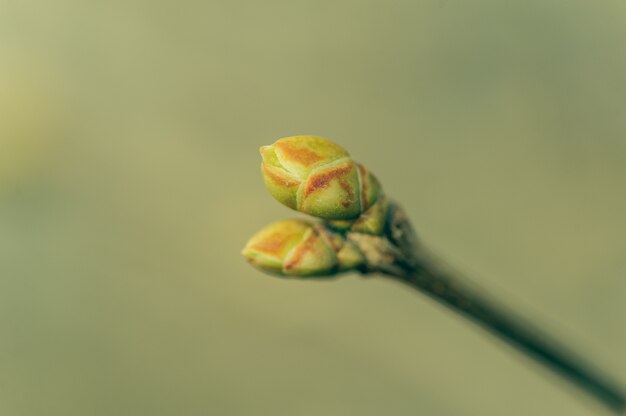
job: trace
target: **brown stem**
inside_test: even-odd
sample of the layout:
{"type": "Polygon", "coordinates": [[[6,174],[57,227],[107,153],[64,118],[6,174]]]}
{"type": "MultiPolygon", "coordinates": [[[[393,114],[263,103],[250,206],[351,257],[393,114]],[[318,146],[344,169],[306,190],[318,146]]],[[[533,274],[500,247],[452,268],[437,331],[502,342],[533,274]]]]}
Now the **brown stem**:
{"type": "Polygon", "coordinates": [[[501,306],[497,305],[468,289],[459,285],[456,279],[436,269],[431,268],[429,264],[422,264],[410,272],[392,277],[416,289],[473,321],[496,336],[554,370],[593,396],[619,415],[626,411],[626,398],[619,388],[585,363],[552,340],[548,336],[511,313],[501,306]]]}
{"type": "Polygon", "coordinates": [[[402,210],[393,203],[389,212],[386,236],[380,237],[354,233],[347,236],[364,252],[368,264],[363,271],[367,273],[378,272],[409,285],[476,323],[480,326],[558,373],[594,397],[617,414],[623,414],[626,410],[626,395],[614,384],[573,354],[527,322],[468,286],[463,284],[461,279],[438,264],[418,243],[409,221],[402,210]]]}

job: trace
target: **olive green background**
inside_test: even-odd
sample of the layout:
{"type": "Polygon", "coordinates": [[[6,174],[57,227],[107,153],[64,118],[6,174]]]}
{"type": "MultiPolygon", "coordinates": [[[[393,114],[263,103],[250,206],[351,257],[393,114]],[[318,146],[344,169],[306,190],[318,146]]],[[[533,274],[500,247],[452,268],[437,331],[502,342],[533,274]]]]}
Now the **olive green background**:
{"type": "Polygon", "coordinates": [[[257,147],[292,134],[319,134],[337,141],[379,176],[389,194],[402,202],[428,246],[511,307],[517,308],[626,385],[626,5],[624,1],[543,0],[271,1],[54,1],[0,0],[0,416],[339,415],[601,415],[607,412],[583,394],[418,293],[387,280],[350,275],[328,282],[281,280],[251,269],[238,253],[249,236],[271,220],[298,215],[277,204],[262,186],[257,147]]]}

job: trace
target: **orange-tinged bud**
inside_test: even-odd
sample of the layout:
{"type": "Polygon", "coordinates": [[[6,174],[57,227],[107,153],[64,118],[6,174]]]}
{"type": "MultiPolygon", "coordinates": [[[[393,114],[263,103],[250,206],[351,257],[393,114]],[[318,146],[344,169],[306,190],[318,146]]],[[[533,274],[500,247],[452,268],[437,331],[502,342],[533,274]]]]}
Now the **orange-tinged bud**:
{"type": "Polygon", "coordinates": [[[317,136],[293,136],[280,139],[271,145],[261,147],[260,151],[263,158],[262,171],[265,183],[269,191],[278,201],[291,208],[307,214],[328,220],[352,220],[357,218],[378,200],[381,191],[378,180],[362,166],[353,161],[347,151],[338,145],[324,138],[317,136]]]}
{"type": "Polygon", "coordinates": [[[264,271],[287,276],[325,276],[332,275],[339,271],[344,271],[356,268],[364,262],[363,257],[355,246],[339,234],[327,230],[320,224],[312,224],[305,221],[292,219],[275,222],[265,227],[252,237],[243,249],[242,253],[252,265],[264,271]]]}

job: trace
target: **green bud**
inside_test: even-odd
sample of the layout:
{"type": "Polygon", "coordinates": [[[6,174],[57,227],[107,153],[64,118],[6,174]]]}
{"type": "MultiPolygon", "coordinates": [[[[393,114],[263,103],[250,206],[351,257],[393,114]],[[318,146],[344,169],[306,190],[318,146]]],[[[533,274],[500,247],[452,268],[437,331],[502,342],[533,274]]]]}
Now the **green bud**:
{"type": "Polygon", "coordinates": [[[262,170],[265,183],[270,192],[278,201],[291,208],[304,213],[328,220],[353,220],[369,209],[378,199],[381,192],[378,180],[361,165],[352,160],[347,151],[335,143],[318,136],[294,136],[280,139],[271,145],[261,147],[260,151],[263,159],[262,170]]]}
{"type": "Polygon", "coordinates": [[[374,235],[381,235],[384,233],[389,209],[389,203],[384,194],[381,194],[376,202],[367,210],[356,219],[351,221],[347,220],[330,220],[325,223],[333,230],[342,233],[353,232],[364,233],[374,235]]]}
{"type": "Polygon", "coordinates": [[[325,276],[332,275],[340,271],[351,270],[363,264],[364,258],[355,246],[338,233],[333,233],[320,224],[312,224],[305,221],[292,219],[275,222],[262,229],[249,240],[242,253],[252,265],[264,271],[285,276],[325,276]]]}
{"type": "Polygon", "coordinates": [[[350,227],[350,231],[364,233],[374,235],[382,235],[386,224],[389,204],[387,198],[383,195],[381,195],[377,202],[361,215],[350,227]]]}

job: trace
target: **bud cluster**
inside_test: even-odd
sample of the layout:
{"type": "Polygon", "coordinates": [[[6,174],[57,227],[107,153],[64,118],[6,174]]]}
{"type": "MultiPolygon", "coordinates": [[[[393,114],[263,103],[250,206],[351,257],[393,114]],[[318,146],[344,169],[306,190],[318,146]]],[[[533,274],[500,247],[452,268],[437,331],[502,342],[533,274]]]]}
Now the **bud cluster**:
{"type": "Polygon", "coordinates": [[[365,256],[350,237],[354,233],[378,236],[384,233],[389,205],[378,180],[362,165],[354,161],[345,149],[322,137],[306,135],[281,138],[271,145],[261,147],[262,162],[261,169],[266,187],[275,199],[294,210],[319,218],[323,221],[316,223],[294,219],[275,222],[262,229],[249,240],[242,253],[252,265],[267,272],[285,276],[331,276],[339,272],[362,269],[366,262],[365,256]]]}

